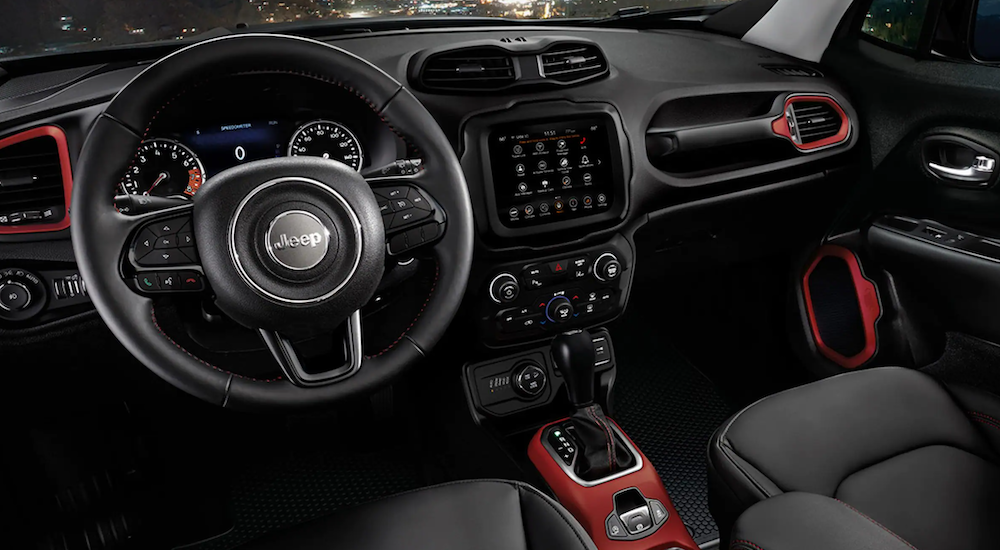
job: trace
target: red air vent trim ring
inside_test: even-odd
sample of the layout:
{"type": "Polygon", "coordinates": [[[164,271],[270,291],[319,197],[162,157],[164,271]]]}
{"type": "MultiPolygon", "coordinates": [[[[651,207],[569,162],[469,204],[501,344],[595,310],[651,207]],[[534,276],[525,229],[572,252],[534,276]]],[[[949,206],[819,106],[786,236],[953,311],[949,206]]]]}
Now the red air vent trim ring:
{"type": "Polygon", "coordinates": [[[850,137],[852,128],[851,119],[840,105],[834,98],[824,95],[804,95],[791,95],[786,98],[782,115],[776,119],[772,121],[772,131],[777,135],[786,139],[801,152],[812,152],[845,143],[850,137]],[[792,104],[800,102],[817,102],[829,105],[841,118],[841,125],[838,133],[828,138],[805,144],[798,143],[794,140],[793,135],[788,123],[788,119],[791,115],[790,110],[792,104]]]}
{"type": "Polygon", "coordinates": [[[73,180],[69,152],[65,134],[61,128],[49,125],[31,129],[0,139],[0,149],[33,139],[46,136],[52,137],[56,141],[63,187],[66,212],[62,220],[53,223],[18,226],[8,226],[0,227],[0,235],[36,233],[58,231],[70,227],[70,208],[73,180]]]}

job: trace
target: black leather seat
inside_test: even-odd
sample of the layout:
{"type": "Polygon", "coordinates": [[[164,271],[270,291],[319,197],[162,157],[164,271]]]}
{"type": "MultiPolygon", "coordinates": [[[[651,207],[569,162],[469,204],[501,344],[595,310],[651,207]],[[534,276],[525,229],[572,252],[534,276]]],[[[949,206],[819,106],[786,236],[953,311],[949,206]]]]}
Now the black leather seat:
{"type": "Polygon", "coordinates": [[[896,368],[880,368],[841,375],[771,396],[748,407],[726,422],[717,432],[710,443],[710,505],[726,541],[736,518],[753,504],[787,492],[805,492],[841,500],[921,550],[996,549],[1000,541],[1000,397],[966,387],[946,387],[918,371],[896,368]]]}
{"type": "Polygon", "coordinates": [[[242,550],[401,550],[514,550],[518,549],[575,550],[597,550],[595,546],[580,524],[560,505],[530,486],[518,482],[489,480],[455,482],[399,495],[268,535],[245,546],[242,550]]]}

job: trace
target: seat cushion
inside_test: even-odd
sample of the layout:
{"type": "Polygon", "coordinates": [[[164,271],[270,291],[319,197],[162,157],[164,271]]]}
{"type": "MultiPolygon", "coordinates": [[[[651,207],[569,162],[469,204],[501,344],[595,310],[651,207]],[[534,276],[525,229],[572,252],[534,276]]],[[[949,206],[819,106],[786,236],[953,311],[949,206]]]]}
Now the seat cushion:
{"type": "Polygon", "coordinates": [[[516,550],[520,549],[597,550],[580,524],[559,504],[528,485],[510,481],[484,480],[457,482],[406,493],[271,534],[241,547],[245,550],[273,550],[294,548],[298,550],[469,550],[516,550]]]}
{"type": "Polygon", "coordinates": [[[899,536],[852,507],[834,499],[814,494],[791,492],[767,499],[751,507],[736,521],[729,550],[914,550],[913,546],[899,536]]]}
{"type": "Polygon", "coordinates": [[[786,492],[799,491],[840,499],[870,516],[923,550],[996,547],[984,543],[1000,534],[1000,529],[983,518],[1000,517],[1000,461],[990,431],[1000,429],[976,420],[975,410],[997,400],[969,389],[951,390],[918,371],[895,368],[880,368],[845,374],[770,396],[741,411],[721,427],[710,444],[710,504],[724,534],[740,514],[754,503],[786,492]]]}

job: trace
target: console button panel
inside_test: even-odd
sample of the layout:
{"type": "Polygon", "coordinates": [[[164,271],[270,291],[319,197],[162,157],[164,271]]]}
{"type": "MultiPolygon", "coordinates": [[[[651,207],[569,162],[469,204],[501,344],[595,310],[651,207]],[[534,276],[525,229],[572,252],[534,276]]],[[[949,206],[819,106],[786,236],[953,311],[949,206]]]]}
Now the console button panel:
{"type": "Polygon", "coordinates": [[[568,329],[591,327],[614,318],[623,310],[627,297],[630,279],[627,275],[631,261],[626,247],[617,242],[593,249],[525,264],[510,264],[499,267],[489,274],[487,293],[488,299],[482,301],[481,328],[487,344],[501,345],[546,338],[568,329]]]}
{"type": "Polygon", "coordinates": [[[614,495],[614,508],[605,521],[608,538],[622,540],[637,540],[649,536],[665,523],[669,515],[664,505],[658,500],[646,498],[637,488],[633,487],[620,491],[614,495]]]}
{"type": "MultiPolygon", "coordinates": [[[[479,412],[489,416],[502,417],[551,403],[564,383],[551,359],[548,345],[507,357],[486,362],[464,365],[464,378],[472,406],[479,412]]],[[[613,349],[610,336],[606,330],[600,328],[592,333],[595,349],[603,349],[595,361],[595,372],[602,373],[614,367],[613,349]]],[[[570,433],[563,437],[568,441],[572,441],[570,433]]]]}

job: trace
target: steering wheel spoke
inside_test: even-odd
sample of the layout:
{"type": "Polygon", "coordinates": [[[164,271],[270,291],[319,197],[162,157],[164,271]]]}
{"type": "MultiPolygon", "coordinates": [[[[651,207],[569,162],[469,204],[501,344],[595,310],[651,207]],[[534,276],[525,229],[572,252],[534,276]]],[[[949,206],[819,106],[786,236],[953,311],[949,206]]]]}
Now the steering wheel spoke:
{"type": "Polygon", "coordinates": [[[136,290],[143,294],[158,295],[169,293],[195,293],[205,291],[207,284],[196,246],[192,215],[193,207],[187,204],[163,210],[135,216],[119,216],[122,220],[122,234],[129,235],[124,243],[122,274],[125,279],[132,282],[136,290]]]}
{"type": "Polygon", "coordinates": [[[418,185],[420,174],[411,176],[372,177],[367,179],[378,201],[385,229],[387,252],[389,256],[398,256],[437,242],[444,235],[446,220],[443,209],[425,189],[418,185]]]}
{"type": "Polygon", "coordinates": [[[286,337],[275,331],[264,329],[258,329],[262,339],[284,374],[293,384],[304,387],[313,387],[332,383],[355,374],[360,368],[363,360],[362,341],[362,327],[360,310],[353,313],[334,334],[332,368],[318,367],[302,361],[292,342],[286,337]]]}

